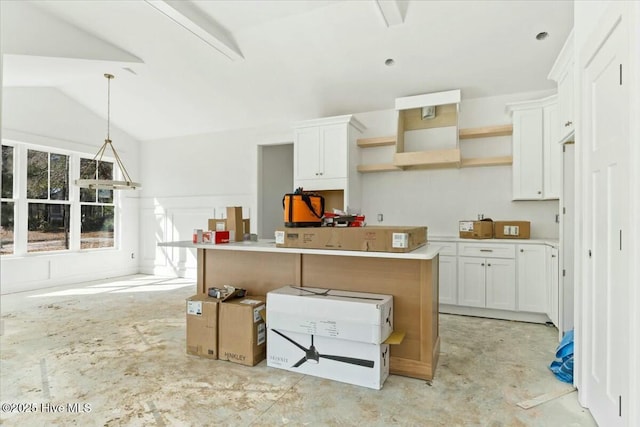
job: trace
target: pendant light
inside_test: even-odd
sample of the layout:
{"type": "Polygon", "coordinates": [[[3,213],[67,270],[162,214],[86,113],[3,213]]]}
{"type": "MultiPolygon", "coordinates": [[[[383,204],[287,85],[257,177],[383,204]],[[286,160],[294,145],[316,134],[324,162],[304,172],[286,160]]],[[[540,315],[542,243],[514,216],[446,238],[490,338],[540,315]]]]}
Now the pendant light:
{"type": "MultiPolygon", "coordinates": [[[[94,157],[93,161],[100,162],[108,146],[110,148],[116,161],[118,167],[120,168],[123,180],[89,179],[79,179],[75,181],[76,185],[82,188],[116,190],[127,190],[141,188],[141,184],[132,181],[126,169],[114,147],[110,138],[110,82],[115,77],[111,74],[103,74],[108,83],[107,129],[107,137],[103,144],[94,157]]],[[[98,169],[96,166],[96,174],[98,169]]]]}

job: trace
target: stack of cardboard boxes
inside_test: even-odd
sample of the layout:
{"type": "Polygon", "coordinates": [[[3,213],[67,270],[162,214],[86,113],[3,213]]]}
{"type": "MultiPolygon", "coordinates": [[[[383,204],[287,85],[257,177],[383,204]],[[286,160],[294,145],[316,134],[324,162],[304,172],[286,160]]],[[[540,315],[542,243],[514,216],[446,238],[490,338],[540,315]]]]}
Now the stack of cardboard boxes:
{"type": "Polygon", "coordinates": [[[490,219],[483,219],[481,220],[471,220],[459,221],[459,238],[482,239],[489,239],[493,238],[504,239],[530,239],[530,221],[493,221],[490,219]]]}
{"type": "Polygon", "coordinates": [[[393,297],[389,295],[374,294],[306,287],[287,286],[267,293],[267,365],[273,367],[380,390],[389,374],[389,345],[386,341],[393,332],[393,297]]]}
{"type": "Polygon", "coordinates": [[[246,235],[250,235],[250,219],[246,218],[243,219],[243,212],[242,207],[226,207],[226,218],[213,218],[208,220],[208,229],[215,232],[226,231],[230,232],[230,241],[243,241],[246,235]]]}
{"type": "Polygon", "coordinates": [[[266,326],[263,318],[265,310],[265,296],[251,296],[223,301],[204,294],[198,294],[187,299],[186,316],[186,349],[188,354],[214,359],[225,360],[249,366],[253,366],[266,358],[266,326]]]}

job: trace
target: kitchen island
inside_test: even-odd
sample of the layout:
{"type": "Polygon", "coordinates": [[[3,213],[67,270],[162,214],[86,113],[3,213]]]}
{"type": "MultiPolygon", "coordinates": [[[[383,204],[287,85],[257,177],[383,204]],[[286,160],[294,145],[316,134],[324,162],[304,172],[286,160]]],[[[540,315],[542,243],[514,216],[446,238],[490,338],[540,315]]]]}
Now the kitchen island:
{"type": "Polygon", "coordinates": [[[401,344],[391,346],[390,373],[399,375],[428,380],[433,379],[438,360],[440,344],[438,310],[438,246],[428,244],[409,253],[397,253],[287,248],[277,248],[273,240],[262,240],[257,242],[241,242],[214,245],[185,242],[162,243],[161,246],[183,246],[197,249],[198,269],[197,284],[199,293],[206,293],[208,288],[229,285],[246,289],[250,295],[263,295],[272,290],[288,285],[314,287],[392,295],[394,299],[394,330],[407,333],[401,344]]]}

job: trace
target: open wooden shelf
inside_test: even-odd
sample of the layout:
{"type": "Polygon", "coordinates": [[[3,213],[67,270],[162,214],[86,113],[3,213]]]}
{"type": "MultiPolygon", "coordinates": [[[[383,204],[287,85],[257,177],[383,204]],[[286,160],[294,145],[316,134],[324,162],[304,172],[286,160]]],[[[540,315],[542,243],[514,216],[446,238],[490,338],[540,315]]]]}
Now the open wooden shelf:
{"type": "Polygon", "coordinates": [[[499,125],[475,128],[459,129],[459,139],[464,139],[481,138],[499,136],[505,136],[512,135],[513,131],[513,127],[510,123],[506,125],[499,125]]]}
{"type": "Polygon", "coordinates": [[[443,166],[447,165],[452,166],[459,167],[461,160],[460,150],[456,148],[454,149],[433,150],[427,151],[395,153],[393,164],[400,167],[415,166],[429,167],[430,166],[443,166]]]}
{"type": "Polygon", "coordinates": [[[386,146],[391,146],[396,144],[396,136],[389,136],[387,137],[381,137],[358,139],[357,142],[358,147],[365,148],[377,147],[386,146]]]}
{"type": "Polygon", "coordinates": [[[513,160],[511,156],[502,156],[498,157],[474,158],[461,159],[461,167],[471,167],[492,166],[511,165],[513,160]]]}
{"type": "Polygon", "coordinates": [[[382,164],[358,165],[357,171],[361,173],[381,172],[394,171],[399,171],[403,169],[390,163],[385,163],[382,164]]]}

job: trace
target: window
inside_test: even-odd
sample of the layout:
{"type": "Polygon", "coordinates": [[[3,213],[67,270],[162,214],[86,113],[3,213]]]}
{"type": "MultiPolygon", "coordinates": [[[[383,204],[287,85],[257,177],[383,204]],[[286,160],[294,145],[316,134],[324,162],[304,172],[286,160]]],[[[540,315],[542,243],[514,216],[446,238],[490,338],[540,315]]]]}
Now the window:
{"type": "MultiPolygon", "coordinates": [[[[80,193],[81,217],[81,235],[80,239],[81,249],[112,247],[114,246],[114,213],[115,209],[114,204],[113,190],[98,189],[96,190],[81,188],[80,193]]],[[[100,179],[113,180],[113,163],[82,158],[80,161],[80,179],[100,179]]]]}
{"type": "Polygon", "coordinates": [[[69,249],[69,237],[71,216],[70,212],[69,191],[69,156],[61,154],[32,150],[27,151],[27,178],[28,228],[27,252],[36,252],[69,249]]]}
{"type": "Polygon", "coordinates": [[[14,147],[5,145],[2,145],[2,164],[1,187],[0,198],[1,196],[0,209],[0,254],[12,254],[14,250],[14,229],[15,203],[13,199],[14,187],[14,147]]]}
{"type": "Polygon", "coordinates": [[[84,158],[81,154],[3,140],[2,149],[2,163],[0,221],[0,255],[16,255],[35,254],[52,251],[71,251],[116,248],[117,220],[116,195],[113,190],[79,188],[71,184],[76,178],[116,180],[114,162],[84,158]]]}

